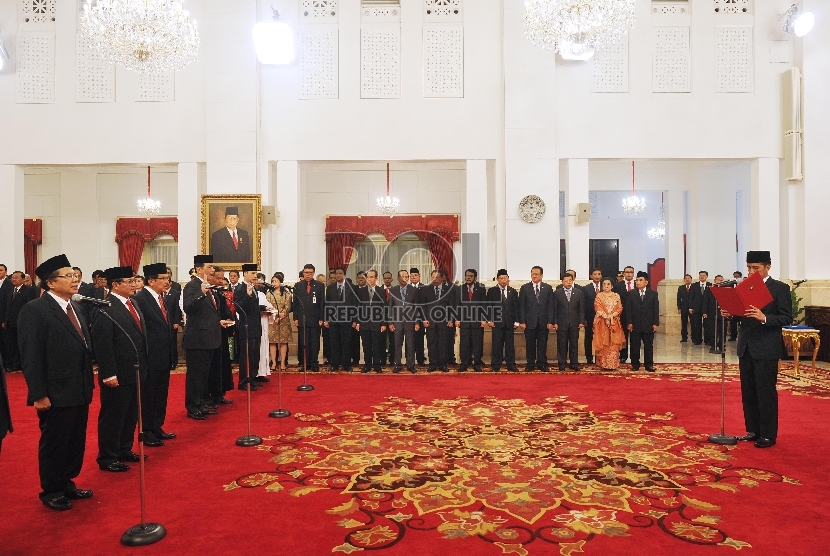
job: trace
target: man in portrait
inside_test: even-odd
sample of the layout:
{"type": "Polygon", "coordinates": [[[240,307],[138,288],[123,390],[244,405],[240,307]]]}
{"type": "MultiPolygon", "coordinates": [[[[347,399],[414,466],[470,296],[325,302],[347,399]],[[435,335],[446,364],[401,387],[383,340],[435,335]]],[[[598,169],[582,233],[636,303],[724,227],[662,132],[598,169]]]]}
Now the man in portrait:
{"type": "Polygon", "coordinates": [[[210,253],[216,261],[223,262],[237,263],[252,262],[252,250],[250,237],[247,231],[237,227],[239,223],[239,209],[235,206],[225,207],[224,226],[211,234],[210,253]]]}

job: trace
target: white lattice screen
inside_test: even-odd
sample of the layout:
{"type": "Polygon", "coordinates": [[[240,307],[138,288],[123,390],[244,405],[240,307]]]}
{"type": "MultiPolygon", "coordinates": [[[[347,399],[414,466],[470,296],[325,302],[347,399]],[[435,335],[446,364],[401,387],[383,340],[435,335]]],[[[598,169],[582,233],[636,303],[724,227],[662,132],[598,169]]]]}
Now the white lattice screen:
{"type": "Polygon", "coordinates": [[[653,28],[654,38],[653,81],[653,92],[691,92],[690,60],[691,56],[689,37],[689,26],[681,27],[657,27],[653,28]]]}
{"type": "Polygon", "coordinates": [[[592,92],[608,93],[613,92],[628,92],[629,88],[628,53],[628,35],[622,37],[617,43],[610,45],[596,52],[592,59],[592,92]]]}
{"type": "Polygon", "coordinates": [[[752,92],[753,88],[753,27],[715,27],[715,92],[752,92]]]}
{"type": "Polygon", "coordinates": [[[435,25],[424,28],[424,97],[449,97],[460,98],[464,96],[464,40],[463,27],[458,25],[435,25]]]}
{"type": "Polygon", "coordinates": [[[135,78],[136,80],[136,90],[135,101],[141,101],[152,102],[171,101],[175,100],[175,72],[171,71],[157,74],[137,74],[135,78]]]}
{"type": "Polygon", "coordinates": [[[39,34],[19,34],[17,38],[17,103],[54,103],[55,43],[55,34],[39,34]]]}
{"type": "Polygon", "coordinates": [[[104,61],[99,52],[91,48],[88,40],[80,33],[76,33],[76,102],[115,102],[115,68],[113,64],[104,61]]]}

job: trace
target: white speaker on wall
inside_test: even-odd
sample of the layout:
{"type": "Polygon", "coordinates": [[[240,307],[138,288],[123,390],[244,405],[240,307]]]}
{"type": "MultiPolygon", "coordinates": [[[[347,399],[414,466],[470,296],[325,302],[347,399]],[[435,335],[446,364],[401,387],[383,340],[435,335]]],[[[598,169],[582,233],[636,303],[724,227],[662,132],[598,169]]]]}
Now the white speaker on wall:
{"type": "Polygon", "coordinates": [[[263,205],[262,207],[261,220],[262,226],[272,225],[276,224],[277,214],[276,207],[271,205],[263,205]]]}
{"type": "Polygon", "coordinates": [[[798,181],[803,179],[802,155],[803,131],[801,90],[802,86],[802,80],[800,68],[794,67],[783,73],[783,89],[782,93],[783,111],[784,155],[784,166],[786,181],[798,181]]]}
{"type": "Polygon", "coordinates": [[[579,223],[585,223],[590,222],[591,210],[591,203],[577,203],[576,222],[579,223]]]}

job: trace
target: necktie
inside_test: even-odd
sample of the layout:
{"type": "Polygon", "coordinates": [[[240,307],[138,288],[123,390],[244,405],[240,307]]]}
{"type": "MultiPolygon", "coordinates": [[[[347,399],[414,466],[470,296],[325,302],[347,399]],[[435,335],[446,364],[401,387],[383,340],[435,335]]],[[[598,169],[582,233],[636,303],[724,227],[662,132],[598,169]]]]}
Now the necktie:
{"type": "Polygon", "coordinates": [[[631,282],[629,281],[625,282],[627,283],[627,291],[631,291],[632,287],[631,289],[631,282]]]}
{"type": "Polygon", "coordinates": [[[235,230],[233,231],[232,232],[232,239],[236,250],[237,249],[238,251],[238,240],[237,235],[235,230]]]}
{"type": "Polygon", "coordinates": [[[469,301],[472,301],[473,293],[473,286],[468,286],[468,295],[469,301]]]}
{"type": "Polygon", "coordinates": [[[372,287],[370,286],[368,290],[369,292],[369,296],[370,302],[372,302],[374,297],[374,287],[372,287]]]}
{"type": "Polygon", "coordinates": [[[438,298],[440,295],[439,287],[435,285],[434,290],[436,298],[438,298]]]}
{"type": "Polygon", "coordinates": [[[159,304],[163,317],[166,322],[168,322],[168,314],[167,312],[162,294],[159,294],[158,297],[159,304]]]}
{"type": "Polygon", "coordinates": [[[406,286],[401,286],[401,299],[404,304],[406,301],[406,286]]]}
{"type": "Polygon", "coordinates": [[[131,301],[132,300],[127,299],[126,304],[132,316],[136,322],[138,326],[139,330],[142,330],[140,319],[131,301]]]}
{"type": "Polygon", "coordinates": [[[599,284],[595,284],[595,290],[597,294],[601,292],[600,291],[599,284]]]}
{"type": "Polygon", "coordinates": [[[14,299],[19,292],[20,287],[18,287],[14,290],[12,298],[14,299]]]}
{"type": "Polygon", "coordinates": [[[307,281],[307,294],[311,294],[311,282],[309,281],[307,281]]]}
{"type": "Polygon", "coordinates": [[[507,292],[506,288],[502,288],[502,296],[505,301],[507,298],[507,292]]]}
{"type": "Polygon", "coordinates": [[[78,320],[70,304],[68,304],[66,310],[67,316],[74,327],[76,331],[80,337],[86,345],[86,341],[83,334],[78,320]]]}
{"type": "Polygon", "coordinates": [[[385,294],[386,300],[388,303],[389,299],[389,289],[387,288],[385,288],[385,294]]]}
{"type": "Polygon", "coordinates": [[[567,289],[565,290],[567,301],[569,302],[571,298],[571,289],[567,289]]]}
{"type": "Polygon", "coordinates": [[[534,287],[536,300],[539,301],[540,295],[539,288],[538,284],[535,284],[534,287]]]}
{"type": "Polygon", "coordinates": [[[645,290],[640,290],[640,293],[641,301],[644,300],[644,296],[645,290]]]}
{"type": "Polygon", "coordinates": [[[338,284],[338,300],[342,301],[343,299],[343,288],[342,284],[338,284]]]}
{"type": "Polygon", "coordinates": [[[687,285],[686,288],[688,294],[690,290],[690,285],[687,285]]]}
{"type": "Polygon", "coordinates": [[[702,293],[705,292],[705,283],[701,283],[701,291],[702,293]]]}

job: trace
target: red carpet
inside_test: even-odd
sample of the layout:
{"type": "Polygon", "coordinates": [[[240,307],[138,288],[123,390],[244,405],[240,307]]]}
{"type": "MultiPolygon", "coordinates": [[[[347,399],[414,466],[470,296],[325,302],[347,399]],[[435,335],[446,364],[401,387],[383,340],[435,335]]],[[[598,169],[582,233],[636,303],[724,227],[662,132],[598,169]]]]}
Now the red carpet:
{"type": "MultiPolygon", "coordinates": [[[[763,451],[745,443],[727,451],[703,442],[706,434],[718,431],[719,387],[715,365],[658,365],[658,374],[466,375],[309,375],[314,392],[296,392],[301,376],[286,375],[283,405],[296,415],[279,420],[266,417],[276,405],[276,381],[253,394],[253,431],[266,439],[259,448],[237,448],[234,440],[246,432],[244,392],[232,392],[236,403],[203,423],[186,419],[182,406],[184,375],[172,376],[168,430],[180,435],[161,448],[147,449],[147,518],[168,528],[168,536],[155,546],[128,549],[118,543],[123,531],[139,522],[138,465],[123,475],[100,472],[95,465],[97,402],[92,405],[85,466],[77,485],[95,490],[94,498],[75,502],[71,512],[53,512],[37,500],[37,427],[34,410],[25,406],[25,384],[20,374],[8,375],[16,432],[4,439],[0,467],[5,486],[0,533],[0,554],[223,554],[316,555],[373,550],[381,555],[576,554],[732,554],[735,550],[758,555],[824,555],[830,547],[827,450],[830,434],[825,424],[830,406],[830,381],[824,372],[801,383],[781,377],[779,444],[763,451]]],[[[732,375],[727,386],[727,433],[743,433],[739,388],[732,375]]]]}

